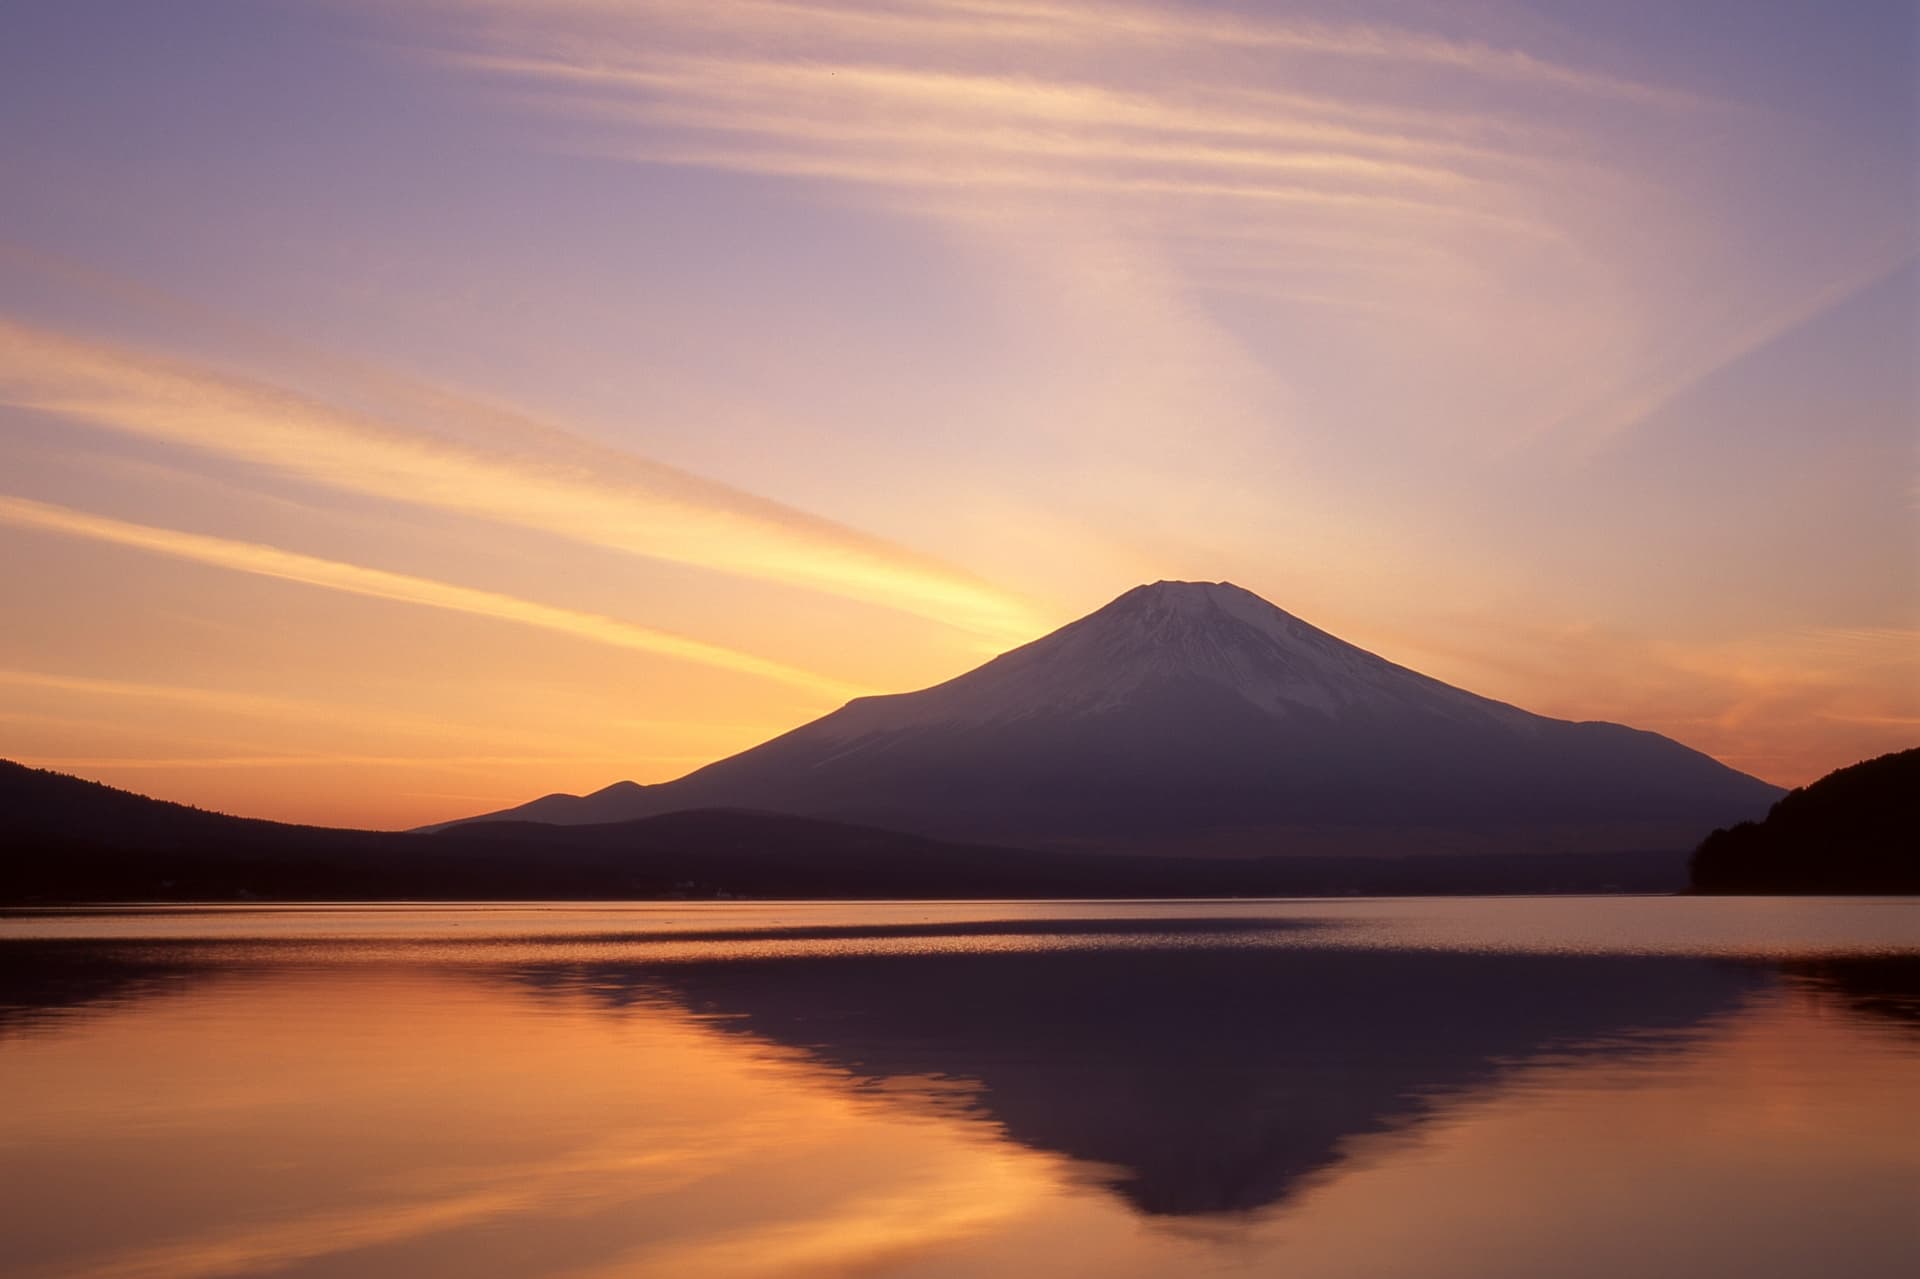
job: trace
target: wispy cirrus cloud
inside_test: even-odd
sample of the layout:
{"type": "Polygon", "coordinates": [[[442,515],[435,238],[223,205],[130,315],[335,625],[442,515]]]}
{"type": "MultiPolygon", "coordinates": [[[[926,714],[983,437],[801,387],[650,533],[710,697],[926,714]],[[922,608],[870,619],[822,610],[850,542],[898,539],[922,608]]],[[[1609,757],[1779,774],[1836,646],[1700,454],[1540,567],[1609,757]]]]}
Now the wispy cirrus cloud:
{"type": "Polygon", "coordinates": [[[919,24],[893,28],[879,45],[835,38],[843,23],[861,31],[881,18],[875,11],[764,5],[761,26],[669,5],[621,23],[597,6],[522,12],[442,56],[455,66],[494,77],[533,104],[581,126],[572,144],[648,162],[905,188],[985,188],[1042,196],[1150,201],[1185,195],[1211,202],[1255,201],[1339,216],[1427,217],[1536,236],[1553,234],[1508,189],[1520,166],[1562,165],[1564,154],[1542,145],[1550,131],[1523,118],[1408,110],[1325,94],[1275,92],[1258,77],[1176,59],[1210,43],[1247,51],[1276,43],[1308,51],[1373,50],[1401,58],[1424,46],[1372,31],[1340,40],[1327,28],[1280,40],[1282,29],[1104,8],[1096,21],[1071,9],[922,6],[919,18],[988,23],[997,15],[1018,18],[1017,63],[973,57],[919,24]],[[1142,76],[1131,57],[1102,72],[1092,53],[1115,41],[1149,46],[1157,76],[1142,76]],[[1057,65],[1062,48],[1074,53],[1070,67],[1057,65]]]}
{"type": "Polygon", "coordinates": [[[1483,40],[1464,40],[1382,23],[1316,20],[1310,17],[1248,16],[1190,6],[1151,6],[1128,3],[1085,5],[1027,0],[738,0],[722,5],[678,0],[431,0],[428,7],[474,10],[495,15],[647,23],[731,38],[788,37],[803,27],[810,39],[845,45],[926,41],[973,46],[1121,50],[1128,46],[1164,47],[1168,42],[1239,49],[1293,51],[1328,57],[1438,68],[1614,98],[1663,103],[1697,103],[1698,98],[1675,89],[1572,64],[1483,40]]]}
{"type": "MultiPolygon", "coordinates": [[[[1623,220],[1655,187],[1597,138],[1593,115],[1614,129],[1666,129],[1713,108],[1693,94],[1499,44],[1380,23],[1241,15],[1182,5],[1079,6],[1020,0],[926,0],[920,3],[546,4],[456,0],[432,7],[422,46],[552,122],[554,146],[649,165],[755,174],[907,210],[1033,256],[1033,240],[1118,245],[1138,266],[1126,291],[1081,270],[1114,331],[1131,329],[1196,355],[1200,368],[1267,364],[1229,403],[1128,394],[1145,419],[1182,418],[1221,444],[1241,421],[1273,421],[1288,393],[1286,360],[1263,362],[1181,297],[1254,299],[1293,319],[1366,315],[1390,322],[1391,340],[1460,345],[1467,315],[1475,354],[1503,346],[1511,359],[1480,371],[1480,388],[1428,388],[1463,407],[1443,428],[1500,439],[1641,388],[1647,309],[1618,292],[1631,271],[1593,240],[1592,219],[1623,220]],[[1506,421],[1485,420],[1510,382],[1506,421]],[[1595,373],[1580,362],[1593,352],[1618,356],[1595,373]]],[[[1340,356],[1365,363],[1364,344],[1340,356]]]]}
{"type": "Polygon", "coordinates": [[[1578,719],[1599,718],[1663,732],[1745,771],[1784,785],[1801,785],[1846,762],[1910,745],[1920,718],[1920,631],[1908,626],[1810,626],[1709,639],[1680,639],[1650,635],[1598,622],[1552,626],[1494,626],[1486,618],[1433,619],[1418,632],[1391,637],[1389,646],[1412,655],[1415,664],[1471,686],[1502,688],[1511,699],[1535,712],[1578,719]],[[1505,633],[1498,646],[1486,640],[1497,630],[1505,633]]]}
{"type": "Polygon", "coordinates": [[[485,735],[473,725],[438,716],[406,713],[390,707],[377,708],[227,688],[104,677],[77,672],[0,667],[0,687],[18,692],[53,694],[69,705],[103,704],[114,709],[113,719],[124,721],[126,705],[144,703],[247,721],[371,729],[385,735],[444,742],[456,736],[469,747],[485,743],[503,750],[538,747],[550,754],[577,747],[577,738],[550,737],[530,739],[525,733],[485,735]]]}
{"type": "MultiPolygon", "coordinates": [[[[1696,157],[1704,146],[1732,182],[1771,181],[1790,123],[1748,118],[1739,152],[1725,146],[1725,129],[1751,108],[1569,56],[1542,23],[1503,40],[1497,12],[1478,16],[1472,39],[1438,29],[1443,15],[1361,21],[1331,6],[1272,16],[1181,3],[1076,5],[1038,0],[748,0],[723,6],[667,0],[444,0],[428,5],[420,45],[550,121],[555,146],[645,164],[758,175],[909,209],[1004,240],[1049,236],[1076,220],[1105,242],[1124,231],[1143,278],[1165,282],[1117,308],[1110,323],[1148,329],[1168,311],[1163,289],[1256,301],[1294,322],[1362,315],[1378,320],[1337,357],[1361,366],[1381,340],[1446,351],[1433,382],[1409,389],[1409,409],[1440,400],[1456,410],[1426,427],[1494,448],[1568,440],[1575,448],[1625,433],[1686,388],[1890,266],[1885,252],[1838,242],[1756,274],[1752,252],[1777,253],[1777,235],[1702,181],[1696,157]]],[[[1175,337],[1232,364],[1234,342],[1196,319],[1175,337]]],[[[1272,396],[1250,395],[1235,407],[1239,417],[1273,420],[1272,396]]],[[[1163,417],[1185,407],[1141,398],[1163,417]]],[[[1285,382],[1284,351],[1271,379],[1285,382]]]]}
{"type": "Polygon", "coordinates": [[[598,643],[775,681],[814,693],[844,698],[872,691],[756,655],[605,616],[548,605],[503,594],[287,551],[276,547],[127,522],[28,499],[0,496],[0,524],[96,541],[222,568],[366,597],[408,603],[519,624],[598,643]]]}
{"type": "Polygon", "coordinates": [[[305,397],[0,318],[0,402],[269,467],[325,486],[526,527],[611,550],[808,588],[925,616],[999,640],[1030,637],[1034,627],[1024,602],[955,568],[791,507],[537,423],[472,412],[471,439],[341,410],[305,397]]]}
{"type": "MultiPolygon", "coordinates": [[[[463,716],[408,713],[397,707],[293,697],[239,688],[112,678],[73,672],[0,667],[0,689],[25,705],[41,697],[68,710],[57,717],[0,708],[0,720],[85,731],[109,727],[122,736],[143,710],[189,716],[198,721],[240,725],[252,730],[298,726],[304,732],[319,728],[412,745],[381,756],[354,756],[354,760],[477,764],[483,761],[615,763],[707,762],[713,752],[584,754],[580,730],[558,733],[518,726],[511,731],[463,716]],[[457,743],[463,750],[449,753],[449,743],[457,743]]],[[[215,757],[269,766],[352,761],[335,753],[241,754],[253,744],[228,735],[198,743],[210,748],[208,756],[141,759],[125,756],[55,756],[27,751],[16,756],[44,767],[77,766],[86,761],[123,766],[163,766],[177,758],[186,766],[208,766],[215,757]]],[[[602,727],[642,736],[667,731],[682,741],[729,743],[768,735],[780,726],[661,721],[609,715],[602,727]]],[[[164,739],[174,747],[192,743],[177,723],[165,719],[164,739]]]]}
{"type": "Polygon", "coordinates": [[[1713,375],[1796,330],[1913,264],[1920,251],[1920,238],[1910,233],[1867,247],[1862,266],[1836,278],[1828,279],[1757,314],[1729,317],[1728,322],[1708,329],[1678,347],[1654,368],[1623,384],[1607,388],[1557,420],[1540,424],[1542,433],[1569,433],[1591,453],[1613,442],[1713,375]]]}

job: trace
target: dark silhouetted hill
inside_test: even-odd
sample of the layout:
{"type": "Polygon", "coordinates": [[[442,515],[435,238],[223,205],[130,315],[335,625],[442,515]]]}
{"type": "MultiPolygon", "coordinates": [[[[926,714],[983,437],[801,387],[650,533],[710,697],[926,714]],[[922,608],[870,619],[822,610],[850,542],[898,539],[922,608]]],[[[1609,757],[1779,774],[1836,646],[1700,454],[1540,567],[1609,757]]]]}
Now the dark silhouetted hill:
{"type": "Polygon", "coordinates": [[[606,824],[630,819],[635,816],[634,805],[644,802],[643,796],[648,787],[632,781],[619,781],[584,795],[556,792],[510,809],[469,819],[464,822],[432,825],[421,829],[429,833],[447,829],[451,826],[493,821],[542,823],[552,825],[585,825],[606,824]]]}
{"type": "Polygon", "coordinates": [[[558,826],[534,822],[475,823],[436,834],[343,830],[238,818],[148,798],[78,778],[0,761],[0,902],[280,899],[629,899],[720,896],[794,898],[1165,897],[1377,893],[1667,891],[1680,887],[1684,869],[1677,855],[1637,851],[1592,854],[1383,858],[1119,858],[1103,855],[962,844],[840,822],[742,810],[694,810],[611,824],[558,826]]]}
{"type": "Polygon", "coordinates": [[[1692,890],[1707,893],[1920,894],[1920,747],[1845,767],[1778,800],[1764,820],[1713,831],[1697,848],[1691,862],[1692,890]]]}

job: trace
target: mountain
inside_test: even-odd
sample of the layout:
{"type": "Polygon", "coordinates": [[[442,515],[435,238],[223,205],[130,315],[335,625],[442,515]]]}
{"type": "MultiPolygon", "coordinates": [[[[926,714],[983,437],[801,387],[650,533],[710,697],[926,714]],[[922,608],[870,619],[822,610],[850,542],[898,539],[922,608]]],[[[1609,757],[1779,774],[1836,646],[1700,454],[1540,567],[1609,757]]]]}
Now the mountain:
{"type": "Polygon", "coordinates": [[[630,781],[620,781],[584,795],[556,792],[513,808],[451,823],[422,827],[424,833],[438,832],[452,826],[498,821],[538,823],[568,826],[614,823],[631,818],[635,812],[648,807],[644,794],[650,787],[630,781]]]}
{"type": "Polygon", "coordinates": [[[1696,850],[1691,863],[1691,883],[1697,893],[1751,893],[1920,894],[1920,747],[1844,767],[1778,800],[1761,823],[1747,822],[1712,832],[1696,850]]]}
{"type": "MultiPolygon", "coordinates": [[[[665,784],[539,800],[538,820],[562,823],[638,817],[689,808],[752,808],[866,823],[933,837],[1039,847],[1182,854],[1278,855],[1566,853],[1689,847],[1704,829],[1759,814],[1781,791],[1672,741],[1611,723],[1556,721],[1445,684],[1348,644],[1230,583],[1162,582],[1133,589],[1092,614],[952,680],[918,692],[863,698],[780,737],[665,784]]],[[[525,808],[488,816],[528,818],[525,808]]]]}
{"type": "Polygon", "coordinates": [[[720,896],[814,898],[1140,897],[1521,891],[1668,890],[1679,886],[1678,868],[1657,857],[1623,855],[1507,858],[1329,859],[1115,858],[1094,854],[967,845],[819,819],[732,810],[692,810],[610,824],[560,826],[533,822],[474,823],[437,835],[308,827],[228,816],[150,798],[65,775],[0,760],[0,902],[274,899],[623,899],[720,896]]]}

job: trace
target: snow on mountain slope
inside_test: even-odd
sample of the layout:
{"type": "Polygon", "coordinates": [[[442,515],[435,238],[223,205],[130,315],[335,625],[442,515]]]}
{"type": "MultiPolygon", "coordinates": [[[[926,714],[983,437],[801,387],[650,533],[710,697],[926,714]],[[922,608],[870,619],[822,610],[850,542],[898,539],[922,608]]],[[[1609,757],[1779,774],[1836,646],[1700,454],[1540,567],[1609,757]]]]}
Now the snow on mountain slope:
{"type": "Polygon", "coordinates": [[[1323,715],[1412,713],[1522,729],[1538,718],[1509,705],[1466,692],[1387,661],[1320,630],[1233,584],[1164,581],[1135,588],[1088,616],[941,685],[917,692],[859,699],[820,724],[841,737],[933,726],[977,726],[1051,715],[1088,715],[1117,710],[1155,684],[1178,680],[1210,683],[1272,716],[1305,711],[1323,715]]]}

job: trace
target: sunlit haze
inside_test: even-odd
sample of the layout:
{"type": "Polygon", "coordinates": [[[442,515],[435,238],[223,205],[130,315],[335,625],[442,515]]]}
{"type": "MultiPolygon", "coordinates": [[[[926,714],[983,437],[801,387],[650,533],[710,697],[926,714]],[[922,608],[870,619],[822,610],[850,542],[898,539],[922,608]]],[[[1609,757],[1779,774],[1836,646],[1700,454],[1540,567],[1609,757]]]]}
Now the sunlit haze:
{"type": "Polygon", "coordinates": [[[1537,713],[1650,728],[1784,786],[1920,738],[1920,469],[1916,465],[1915,16],[1907,0],[1204,4],[1011,0],[310,0],[67,0],[11,6],[0,63],[0,756],[226,812],[337,824],[407,827],[623,779],[665,781],[869,694],[929,686],[1158,578],[1230,580],[1379,655],[1537,713]]]}

